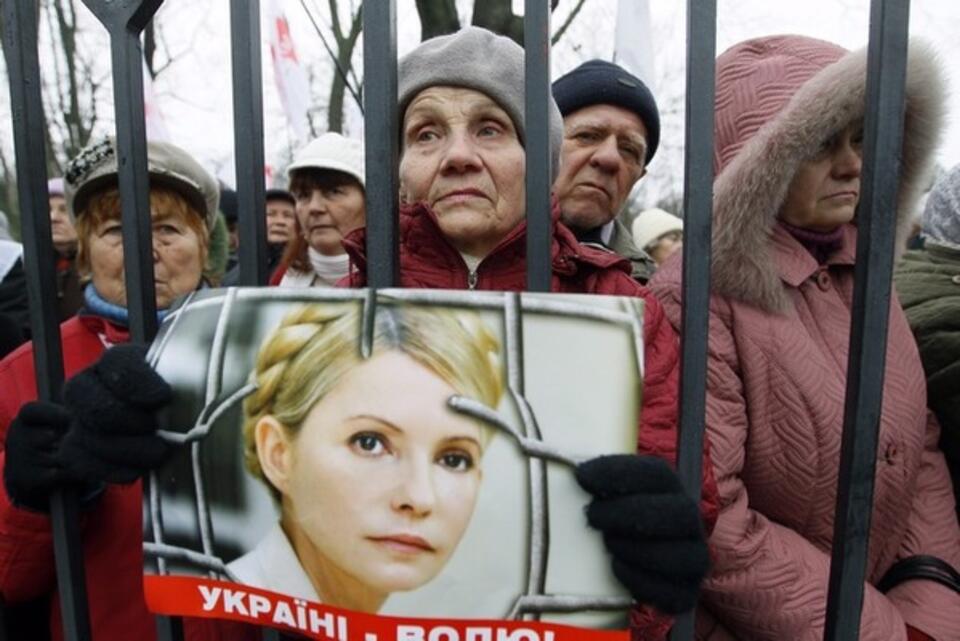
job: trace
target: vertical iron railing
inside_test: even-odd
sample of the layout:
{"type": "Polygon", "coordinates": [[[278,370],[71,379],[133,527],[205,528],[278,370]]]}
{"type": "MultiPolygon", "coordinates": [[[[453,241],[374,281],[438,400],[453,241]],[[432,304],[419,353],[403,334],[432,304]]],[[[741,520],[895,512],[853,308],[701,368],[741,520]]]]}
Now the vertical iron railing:
{"type": "MultiPolygon", "coordinates": [[[[109,34],[114,98],[116,138],[115,144],[120,199],[126,299],[131,342],[146,343],[152,340],[158,328],[154,284],[152,226],[150,209],[147,146],[143,91],[143,58],[140,35],[161,5],[163,0],[83,0],[85,4],[103,25],[109,34]]],[[[164,633],[179,629],[179,622],[165,617],[158,617],[158,630],[163,641],[181,637],[164,633]]]]}
{"type": "MultiPolygon", "coordinates": [[[[4,44],[10,90],[23,246],[23,261],[26,277],[32,332],[34,365],[38,400],[45,401],[60,401],[64,373],[56,303],[55,256],[52,240],[46,179],[46,127],[41,91],[41,80],[37,43],[37,4],[33,2],[3,2],[4,44]]],[[[90,630],[79,523],[79,498],[75,489],[56,491],[51,497],[49,508],[62,615],[67,641],[86,641],[90,639],[90,630]]]]}
{"type": "MultiPolygon", "coordinates": [[[[872,0],[862,199],[858,214],[859,234],[840,473],[825,634],[829,641],[857,638],[862,605],[882,392],[894,237],[894,219],[903,119],[909,0],[872,0]]],[[[684,199],[685,229],[680,420],[677,469],[689,494],[699,500],[704,427],[711,229],[714,75],[717,0],[687,0],[688,62],[684,199]]],[[[46,193],[45,132],[37,51],[37,5],[33,2],[3,1],[4,44],[10,85],[26,273],[30,304],[38,395],[41,400],[58,400],[63,376],[54,292],[54,260],[46,193]]],[[[140,35],[163,0],[83,0],[110,33],[117,125],[117,148],[131,339],[149,342],[156,330],[140,35]]],[[[364,78],[369,284],[378,288],[399,283],[397,208],[400,116],[397,112],[396,8],[394,0],[379,0],[364,7],[364,78]]],[[[263,123],[258,0],[231,0],[231,31],[238,197],[241,235],[241,282],[252,285],[266,282],[266,242],[263,215],[263,123]]],[[[527,49],[525,106],[527,170],[528,290],[548,291],[550,287],[549,18],[549,0],[525,0],[524,35],[527,49]]],[[[75,492],[59,492],[51,502],[58,579],[66,639],[80,641],[90,638],[75,492]]],[[[182,637],[179,619],[158,618],[163,641],[182,637]]],[[[671,637],[675,641],[693,638],[693,617],[680,616],[671,637]]],[[[277,631],[264,629],[264,639],[278,639],[277,631]]]]}
{"type": "Polygon", "coordinates": [[[365,167],[366,182],[365,191],[367,216],[366,229],[366,250],[368,265],[368,287],[391,287],[399,284],[398,217],[399,191],[398,168],[400,133],[400,123],[398,111],[396,4],[394,0],[376,2],[365,2],[363,8],[363,37],[364,75],[363,84],[365,167]]]}
{"type": "Polygon", "coordinates": [[[233,91],[235,170],[237,190],[238,224],[240,240],[239,252],[240,284],[247,286],[266,286],[269,275],[267,271],[268,265],[265,216],[264,139],[261,53],[260,0],[230,0],[231,56],[233,91]]]}
{"type": "MultiPolygon", "coordinates": [[[[687,56],[684,191],[684,231],[681,323],[681,373],[677,462],[678,473],[688,495],[699,503],[701,496],[706,403],[707,343],[708,339],[713,195],[714,110],[716,37],[716,0],[687,0],[687,56]]],[[[689,612],[677,618],[671,634],[672,641],[692,641],[694,637],[694,614],[689,612]]]]}
{"type": "Polygon", "coordinates": [[[910,0],[873,0],[871,5],[866,104],[864,129],[865,141],[861,202],[858,211],[858,236],[841,453],[825,631],[826,641],[839,641],[858,637],[865,579],[872,508],[878,436],[882,403],[895,239],[895,226],[905,103],[905,84],[910,0]]]}
{"type": "Polygon", "coordinates": [[[525,127],[526,131],[525,150],[526,157],[525,196],[527,235],[526,240],[527,291],[549,292],[551,285],[551,255],[552,225],[550,203],[551,186],[550,121],[549,105],[552,100],[550,78],[550,4],[543,0],[525,0],[524,27],[525,59],[525,127]]]}

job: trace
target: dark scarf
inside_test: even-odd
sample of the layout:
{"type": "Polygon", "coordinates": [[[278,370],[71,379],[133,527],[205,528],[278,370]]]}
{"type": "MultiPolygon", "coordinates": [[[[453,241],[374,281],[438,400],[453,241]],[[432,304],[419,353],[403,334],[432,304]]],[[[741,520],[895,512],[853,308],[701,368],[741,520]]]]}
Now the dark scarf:
{"type": "Polygon", "coordinates": [[[842,225],[828,232],[823,232],[794,226],[780,219],[779,223],[811,254],[820,265],[825,264],[829,257],[843,246],[843,232],[842,225]]]}

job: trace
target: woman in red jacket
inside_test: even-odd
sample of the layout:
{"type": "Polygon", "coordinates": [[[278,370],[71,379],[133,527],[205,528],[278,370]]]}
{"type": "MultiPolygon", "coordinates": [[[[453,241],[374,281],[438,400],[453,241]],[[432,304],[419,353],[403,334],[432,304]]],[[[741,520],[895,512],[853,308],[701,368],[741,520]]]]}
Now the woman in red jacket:
{"type": "MultiPolygon", "coordinates": [[[[426,41],[399,62],[399,108],[402,121],[400,175],[402,207],[400,213],[400,285],[406,287],[460,289],[524,290],[526,277],[525,166],[524,73],[523,50],[511,40],[472,26],[454,34],[426,41]]],[[[559,219],[559,210],[554,210],[552,245],[553,291],[635,296],[644,299],[645,379],[637,452],[653,456],[630,456],[585,468],[582,476],[597,479],[641,475],[640,467],[674,462],[676,449],[678,364],[677,340],[654,296],[631,278],[630,263],[611,252],[581,245],[559,219]]],[[[640,603],[652,604],[672,614],[692,605],[707,561],[695,517],[692,531],[679,494],[675,494],[674,512],[646,516],[621,512],[623,523],[633,523],[631,535],[595,517],[590,522],[603,531],[612,556],[614,571],[640,603]],[[661,537],[647,532],[647,518],[667,525],[661,537]]],[[[670,626],[670,619],[648,607],[634,610],[631,627],[638,638],[664,638],[670,626]]],[[[356,268],[345,284],[362,287],[366,282],[365,233],[360,229],[343,240],[356,268]]],[[[705,455],[702,518],[710,528],[718,505],[711,469],[705,455]]],[[[552,167],[557,170],[563,129],[559,109],[551,99],[549,109],[552,167]]],[[[624,490],[641,503],[658,490],[635,490],[624,490]]],[[[589,478],[581,479],[597,496],[605,492],[589,478]]],[[[679,488],[674,473],[662,466],[672,488],[679,488]]]]}
{"type": "MultiPolygon", "coordinates": [[[[32,402],[37,398],[32,343],[27,343],[0,362],[0,441],[6,442],[0,458],[4,482],[0,491],[0,598],[9,605],[40,598],[50,599],[49,627],[53,639],[63,638],[47,500],[51,489],[67,485],[81,488],[83,552],[92,632],[95,639],[155,639],[156,624],[143,603],[142,502],[139,476],[163,459],[169,447],[152,433],[150,420],[136,433],[110,433],[110,417],[120,409],[100,390],[67,382],[65,405],[32,402]],[[90,424],[82,419],[93,414],[97,419],[90,424]]],[[[76,222],[79,245],[76,267],[85,279],[84,304],[78,314],[61,325],[64,372],[68,379],[99,359],[109,347],[128,341],[120,204],[117,188],[116,149],[110,140],[85,149],[69,165],[66,178],[67,197],[76,222]]],[[[217,211],[218,190],[215,180],[186,152],[168,143],[148,143],[156,304],[161,317],[175,299],[201,286],[210,230],[217,211]]],[[[129,359],[120,349],[113,362],[129,366],[127,377],[110,376],[109,367],[100,367],[101,380],[145,416],[164,399],[166,386],[140,358],[129,359]]]]}

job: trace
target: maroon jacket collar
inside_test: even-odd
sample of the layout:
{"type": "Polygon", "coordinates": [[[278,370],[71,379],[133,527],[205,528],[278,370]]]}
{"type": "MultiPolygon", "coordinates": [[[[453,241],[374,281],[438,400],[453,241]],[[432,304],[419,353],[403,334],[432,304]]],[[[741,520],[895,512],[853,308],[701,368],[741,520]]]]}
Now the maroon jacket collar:
{"type": "MultiPolygon", "coordinates": [[[[426,286],[457,288],[465,288],[468,269],[461,255],[450,243],[441,231],[435,213],[424,203],[401,206],[399,226],[402,270],[413,272],[413,279],[426,286]]],[[[559,202],[553,197],[551,214],[553,233],[551,244],[552,269],[555,276],[573,276],[580,268],[599,269],[615,268],[630,274],[630,263],[612,251],[581,245],[572,232],[560,222],[559,202]]],[[[506,279],[523,281],[526,267],[526,222],[525,220],[507,234],[483,260],[477,270],[478,275],[495,274],[498,281],[506,279]]],[[[365,227],[347,235],[342,242],[351,259],[351,274],[344,284],[356,287],[366,285],[365,227]]]]}

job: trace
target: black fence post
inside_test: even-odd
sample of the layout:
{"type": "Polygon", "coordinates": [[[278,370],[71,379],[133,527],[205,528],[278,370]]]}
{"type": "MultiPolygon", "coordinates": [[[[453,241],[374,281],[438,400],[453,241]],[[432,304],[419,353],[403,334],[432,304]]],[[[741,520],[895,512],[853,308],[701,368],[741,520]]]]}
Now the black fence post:
{"type": "Polygon", "coordinates": [[[905,105],[904,97],[910,0],[873,0],[871,7],[864,134],[865,140],[862,197],[858,211],[858,238],[840,468],[824,639],[838,641],[858,638],[860,624],[872,508],[877,445],[882,401],[895,237],[896,208],[905,105]]]}
{"type": "MultiPolygon", "coordinates": [[[[27,283],[38,399],[42,401],[60,400],[63,378],[63,365],[56,304],[55,257],[52,241],[46,180],[45,123],[41,91],[41,80],[37,47],[37,4],[33,2],[4,2],[3,7],[4,41],[12,108],[18,192],[22,215],[23,260],[27,283]]],[[[63,490],[53,493],[50,502],[50,516],[65,638],[69,641],[85,641],[90,639],[90,631],[78,514],[79,501],[75,490],[63,490]]]]}
{"type": "MultiPolygon", "coordinates": [[[[150,208],[147,145],[143,90],[143,58],[140,35],[164,0],[82,0],[108,31],[110,39],[114,102],[116,121],[116,146],[126,289],[131,342],[146,343],[152,340],[158,329],[152,251],[152,224],[150,208]]],[[[158,633],[161,641],[176,641],[182,638],[181,622],[158,616],[158,633]]]]}
{"type": "MultiPolygon", "coordinates": [[[[714,104],[715,94],[716,0],[687,0],[687,56],[684,193],[684,230],[681,326],[681,371],[677,470],[688,495],[699,502],[701,497],[704,434],[705,428],[707,356],[708,343],[713,191],[714,104]]],[[[694,612],[689,612],[678,617],[671,633],[671,641],[691,641],[694,637],[694,612]]]]}
{"type": "Polygon", "coordinates": [[[364,67],[363,96],[365,120],[365,174],[373,179],[366,181],[366,236],[368,268],[368,287],[391,287],[399,284],[398,220],[399,190],[398,172],[400,117],[398,110],[396,11],[395,0],[381,0],[365,3],[363,9],[363,51],[364,67]]]}
{"type": "Polygon", "coordinates": [[[83,0],[108,31],[110,36],[116,122],[116,146],[123,240],[127,303],[131,341],[146,342],[152,340],[157,328],[152,252],[152,225],[150,216],[148,171],[143,96],[143,63],[140,34],[164,0],[83,0]]]}
{"type": "Polygon", "coordinates": [[[551,253],[552,227],[550,194],[552,189],[551,170],[549,106],[551,98],[550,67],[550,8],[547,0],[525,0],[524,27],[525,71],[525,124],[526,134],[525,147],[526,167],[525,174],[527,239],[526,237],[527,291],[549,292],[551,287],[551,253]]]}
{"type": "Polygon", "coordinates": [[[234,139],[237,191],[238,221],[240,242],[239,251],[240,283],[246,286],[267,285],[267,248],[265,214],[264,139],[261,55],[260,0],[231,0],[230,9],[232,78],[233,82],[234,139]]]}

